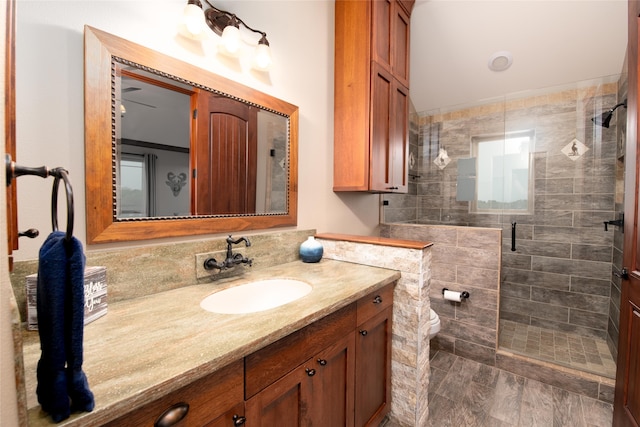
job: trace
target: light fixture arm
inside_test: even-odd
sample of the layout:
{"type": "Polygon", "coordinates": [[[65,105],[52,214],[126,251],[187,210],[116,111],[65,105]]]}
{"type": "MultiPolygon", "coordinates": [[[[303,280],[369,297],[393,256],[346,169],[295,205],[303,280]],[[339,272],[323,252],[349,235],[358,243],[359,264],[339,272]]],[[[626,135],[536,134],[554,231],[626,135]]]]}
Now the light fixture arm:
{"type": "Polygon", "coordinates": [[[234,25],[234,22],[242,25],[247,29],[262,36],[260,42],[268,45],[268,41],[266,41],[266,33],[262,31],[253,28],[246,24],[243,20],[233,13],[219,9],[212,5],[208,0],[203,0],[211,7],[205,11],[206,23],[216,34],[221,35],[224,28],[229,25],[234,25]]]}

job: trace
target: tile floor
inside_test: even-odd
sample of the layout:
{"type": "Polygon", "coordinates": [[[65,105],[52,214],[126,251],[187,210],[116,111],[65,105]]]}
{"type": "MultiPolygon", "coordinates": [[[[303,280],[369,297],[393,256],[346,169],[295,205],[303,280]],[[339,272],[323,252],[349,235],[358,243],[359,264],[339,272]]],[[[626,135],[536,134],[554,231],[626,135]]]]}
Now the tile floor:
{"type": "Polygon", "coordinates": [[[611,378],[615,378],[616,365],[605,340],[590,338],[563,332],[550,330],[538,327],[510,321],[500,320],[499,347],[531,357],[569,367],[611,378]]]}
{"type": "Polygon", "coordinates": [[[431,359],[431,375],[429,387],[429,427],[436,427],[517,427],[521,426],[536,427],[610,427],[612,423],[612,405],[555,387],[442,351],[437,351],[431,359]]]}

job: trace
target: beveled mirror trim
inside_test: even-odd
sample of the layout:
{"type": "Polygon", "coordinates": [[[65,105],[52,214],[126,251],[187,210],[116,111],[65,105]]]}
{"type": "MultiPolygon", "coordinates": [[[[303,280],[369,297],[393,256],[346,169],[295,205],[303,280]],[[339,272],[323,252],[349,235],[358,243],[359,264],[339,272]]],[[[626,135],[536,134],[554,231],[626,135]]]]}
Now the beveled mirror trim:
{"type": "Polygon", "coordinates": [[[85,155],[87,244],[141,240],[203,234],[225,233],[297,225],[297,197],[298,107],[271,96],[189,64],[89,26],[85,26],[85,155]],[[112,57],[122,58],[176,77],[191,81],[282,114],[289,118],[289,161],[287,214],[264,214],[233,216],[123,220],[115,219],[114,196],[114,149],[112,127],[112,57]]]}

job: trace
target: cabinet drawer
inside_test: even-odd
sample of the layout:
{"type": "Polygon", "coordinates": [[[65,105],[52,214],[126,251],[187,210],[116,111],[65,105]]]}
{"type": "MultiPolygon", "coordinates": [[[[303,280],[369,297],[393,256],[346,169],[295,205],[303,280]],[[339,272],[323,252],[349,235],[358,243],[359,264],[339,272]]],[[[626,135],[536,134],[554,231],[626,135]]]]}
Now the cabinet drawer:
{"type": "Polygon", "coordinates": [[[388,307],[392,305],[393,301],[393,294],[395,283],[392,283],[372,293],[357,301],[357,324],[359,325],[381,312],[388,307]]]}
{"type": "Polygon", "coordinates": [[[314,323],[275,342],[264,348],[253,353],[245,358],[245,398],[248,399],[289,372],[338,339],[353,331],[356,326],[356,305],[355,303],[325,317],[314,323]]]}
{"type": "Polygon", "coordinates": [[[188,411],[179,426],[202,426],[212,421],[243,402],[243,366],[242,361],[237,361],[197,381],[127,414],[106,425],[110,427],[122,426],[141,427],[152,427],[163,413],[173,406],[184,402],[189,405],[188,411]]]}

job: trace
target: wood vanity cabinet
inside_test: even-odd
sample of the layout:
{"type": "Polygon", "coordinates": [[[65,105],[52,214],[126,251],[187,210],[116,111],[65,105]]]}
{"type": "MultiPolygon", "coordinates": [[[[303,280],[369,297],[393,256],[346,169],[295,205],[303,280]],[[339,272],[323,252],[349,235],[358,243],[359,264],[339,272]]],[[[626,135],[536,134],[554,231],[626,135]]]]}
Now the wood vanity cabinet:
{"type": "Polygon", "coordinates": [[[410,11],[414,1],[382,0],[335,0],[335,69],[334,138],[334,191],[357,191],[406,193],[408,177],[409,68],[410,11]]]}
{"type": "Polygon", "coordinates": [[[378,426],[390,409],[391,341],[392,304],[394,284],[390,284],[351,304],[211,374],[111,422],[108,427],[169,425],[173,426],[226,427],[245,425],[255,427],[343,426],[348,427],[378,426]],[[183,420],[174,424],[156,424],[166,411],[185,402],[190,407],[183,420]]]}
{"type": "Polygon", "coordinates": [[[392,306],[393,288],[385,288],[381,292],[364,299],[358,302],[358,331],[356,340],[355,403],[355,426],[378,426],[390,409],[391,397],[391,362],[392,306]]]}
{"type": "Polygon", "coordinates": [[[354,427],[354,398],[353,383],[355,360],[354,348],[355,342],[355,333],[353,331],[335,343],[309,359],[286,375],[255,395],[246,402],[246,412],[248,425],[262,427],[337,426],[354,427]]]}
{"type": "Polygon", "coordinates": [[[299,331],[284,338],[245,358],[246,414],[248,425],[266,427],[276,425],[280,427],[297,426],[377,426],[390,410],[391,338],[392,305],[394,284],[379,290],[299,331]]]}
{"type": "Polygon", "coordinates": [[[356,322],[356,304],[351,304],[294,333],[287,336],[245,358],[245,385],[246,411],[248,424],[267,427],[276,425],[280,427],[313,425],[322,426],[353,426],[354,378],[355,355],[354,350],[354,333],[356,322]]]}
{"type": "Polygon", "coordinates": [[[121,417],[107,424],[108,427],[152,427],[158,425],[178,425],[184,427],[212,427],[233,426],[233,415],[244,416],[244,372],[242,360],[229,364],[229,365],[213,373],[121,417]],[[158,423],[165,413],[173,409],[173,414],[168,414],[167,417],[180,418],[179,414],[185,403],[189,405],[188,410],[181,422],[164,424],[158,423]]]}

